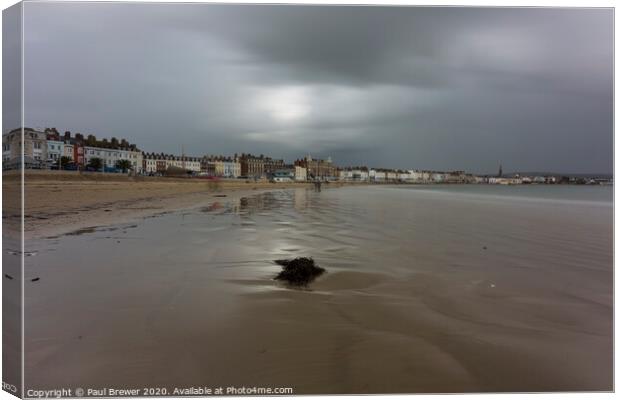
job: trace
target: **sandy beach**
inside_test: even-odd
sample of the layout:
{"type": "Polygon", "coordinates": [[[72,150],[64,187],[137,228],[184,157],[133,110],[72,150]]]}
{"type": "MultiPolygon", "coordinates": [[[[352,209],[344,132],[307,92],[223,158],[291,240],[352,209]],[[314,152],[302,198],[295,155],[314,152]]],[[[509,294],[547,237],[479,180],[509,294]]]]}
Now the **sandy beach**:
{"type": "MultiPolygon", "coordinates": [[[[164,387],[168,389],[196,386],[291,387],[298,394],[612,390],[612,283],[611,202],[560,200],[465,194],[400,187],[347,187],[319,192],[306,188],[236,189],[222,199],[215,192],[174,183],[178,190],[188,190],[181,198],[148,211],[157,217],[136,219],[135,209],[124,209],[152,196],[136,194],[119,208],[127,221],[27,241],[25,310],[27,388],[42,389],[59,386],[104,387],[164,387]],[[273,260],[308,255],[328,271],[305,289],[294,289],[272,280],[280,269],[273,260]],[[164,211],[184,203],[189,208],[164,211]]],[[[34,190],[43,190],[45,183],[32,184],[34,190]]],[[[85,217],[99,211],[76,211],[85,217]]]]}
{"type": "MultiPolygon", "coordinates": [[[[148,216],[179,210],[204,206],[229,196],[238,198],[262,191],[287,188],[310,187],[309,183],[272,183],[265,181],[224,180],[214,181],[203,179],[193,179],[150,177],[129,177],[119,174],[111,174],[46,171],[27,171],[24,179],[25,185],[25,198],[24,233],[26,239],[54,236],[94,227],[135,221],[148,216]]],[[[16,172],[3,173],[3,185],[5,221],[9,230],[15,231],[19,229],[20,202],[15,200],[19,198],[20,184],[20,174],[16,172]]]]}

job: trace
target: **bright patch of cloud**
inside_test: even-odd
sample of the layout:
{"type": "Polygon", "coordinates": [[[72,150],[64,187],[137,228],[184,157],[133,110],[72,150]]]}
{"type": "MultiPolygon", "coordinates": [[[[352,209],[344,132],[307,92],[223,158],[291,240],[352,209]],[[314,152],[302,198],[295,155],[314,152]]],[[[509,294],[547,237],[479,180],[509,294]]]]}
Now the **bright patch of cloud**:
{"type": "Polygon", "coordinates": [[[281,87],[259,89],[254,100],[258,109],[267,113],[271,118],[277,122],[293,122],[298,121],[309,115],[311,108],[310,100],[308,90],[301,86],[287,86],[281,87]]]}

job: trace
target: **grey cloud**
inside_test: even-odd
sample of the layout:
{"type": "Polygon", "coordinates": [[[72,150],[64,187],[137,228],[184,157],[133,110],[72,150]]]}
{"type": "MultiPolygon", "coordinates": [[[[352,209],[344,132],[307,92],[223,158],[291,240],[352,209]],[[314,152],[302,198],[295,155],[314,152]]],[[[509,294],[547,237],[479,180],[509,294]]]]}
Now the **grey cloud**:
{"type": "Polygon", "coordinates": [[[195,4],[27,3],[25,16],[26,58],[26,123],[105,135],[126,136],[146,150],[178,152],[182,144],[197,155],[205,153],[260,152],[292,160],[309,152],[322,156],[330,155],[339,163],[408,168],[466,169],[491,173],[501,160],[508,169],[588,172],[612,172],[612,11],[608,9],[515,9],[383,7],[204,5],[195,4]]]}

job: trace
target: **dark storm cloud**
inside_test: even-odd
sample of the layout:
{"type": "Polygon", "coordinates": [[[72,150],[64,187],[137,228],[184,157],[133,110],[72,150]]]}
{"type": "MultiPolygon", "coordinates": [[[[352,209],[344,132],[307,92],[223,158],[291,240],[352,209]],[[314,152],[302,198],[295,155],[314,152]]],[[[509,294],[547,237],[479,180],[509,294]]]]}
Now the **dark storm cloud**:
{"type": "Polygon", "coordinates": [[[308,153],[335,158],[339,163],[408,168],[464,169],[490,173],[501,160],[507,169],[588,172],[610,172],[612,168],[612,11],[601,9],[521,9],[277,6],[158,4],[94,4],[27,3],[25,15],[26,61],[26,121],[33,126],[51,126],[105,136],[126,136],[145,150],[178,152],[182,144],[196,155],[207,153],[258,152],[292,159],[308,153]]]}

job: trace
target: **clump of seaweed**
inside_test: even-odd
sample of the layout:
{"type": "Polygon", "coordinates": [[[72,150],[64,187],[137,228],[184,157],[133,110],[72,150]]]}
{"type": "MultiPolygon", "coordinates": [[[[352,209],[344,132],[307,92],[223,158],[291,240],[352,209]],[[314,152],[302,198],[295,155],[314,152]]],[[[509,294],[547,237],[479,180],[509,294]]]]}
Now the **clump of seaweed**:
{"type": "Polygon", "coordinates": [[[317,266],[312,258],[302,257],[289,260],[283,259],[273,261],[277,264],[283,267],[282,271],[274,278],[277,280],[283,280],[288,282],[289,284],[299,286],[306,286],[316,278],[325,272],[325,269],[317,266]]]}

